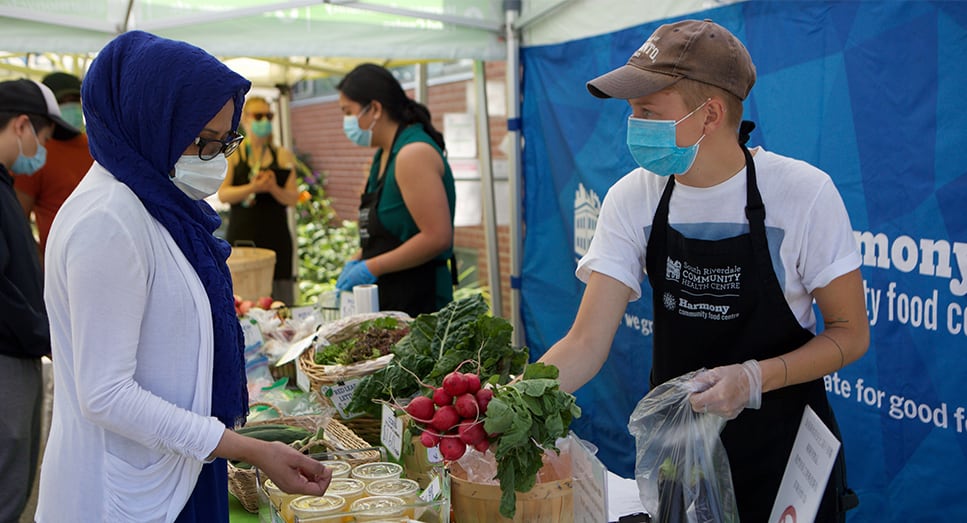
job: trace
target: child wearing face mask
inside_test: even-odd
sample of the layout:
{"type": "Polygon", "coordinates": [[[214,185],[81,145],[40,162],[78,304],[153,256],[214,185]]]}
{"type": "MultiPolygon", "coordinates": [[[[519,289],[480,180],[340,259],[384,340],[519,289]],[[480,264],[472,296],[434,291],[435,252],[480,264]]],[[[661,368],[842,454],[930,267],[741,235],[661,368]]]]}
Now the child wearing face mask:
{"type": "Polygon", "coordinates": [[[44,77],[42,81],[53,92],[63,119],[81,132],[66,140],[55,140],[47,145],[47,162],[34,173],[22,172],[15,167],[14,173],[20,175],[14,177],[14,186],[24,212],[29,217],[32,213],[37,227],[39,240],[37,246],[43,267],[44,252],[50,228],[57,211],[85,175],[93,162],[88,147],[87,135],[83,131],[83,117],[80,99],[81,80],[76,76],[61,72],[53,72],[44,77]]]}
{"type": "Polygon", "coordinates": [[[50,354],[49,326],[42,293],[42,274],[30,226],[14,193],[12,171],[31,175],[44,165],[47,153],[44,143],[51,137],[63,140],[77,135],[78,131],[64,120],[49,88],[30,79],[0,82],[0,261],[0,368],[0,440],[0,489],[7,501],[0,505],[0,521],[16,521],[23,510],[33,484],[40,444],[41,409],[43,398],[41,357],[50,354]]]}

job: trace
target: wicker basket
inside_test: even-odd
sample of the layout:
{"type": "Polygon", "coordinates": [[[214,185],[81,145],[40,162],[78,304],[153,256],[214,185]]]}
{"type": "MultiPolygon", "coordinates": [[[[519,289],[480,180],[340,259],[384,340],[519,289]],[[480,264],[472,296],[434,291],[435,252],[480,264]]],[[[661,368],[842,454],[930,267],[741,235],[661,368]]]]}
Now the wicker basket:
{"type": "MultiPolygon", "coordinates": [[[[361,463],[379,461],[382,457],[379,451],[373,448],[350,429],[335,419],[331,419],[325,426],[324,439],[320,442],[331,451],[350,451],[358,449],[366,449],[356,453],[347,454],[341,458],[354,466],[361,463]]],[[[229,462],[227,467],[229,490],[239,501],[246,510],[252,513],[258,513],[258,496],[257,477],[255,468],[245,469],[239,468],[229,462]]],[[[311,415],[305,416],[287,416],[249,423],[249,427],[265,424],[282,424],[304,428],[311,431],[316,431],[320,423],[324,421],[323,416],[311,415]]]]}
{"type": "Polygon", "coordinates": [[[272,296],[272,286],[276,255],[273,250],[251,247],[233,247],[227,262],[233,283],[233,292],[244,299],[253,300],[263,296],[272,296]]]}
{"type": "MultiPolygon", "coordinates": [[[[360,362],[350,365],[320,365],[314,362],[314,350],[305,350],[297,360],[299,366],[309,379],[311,392],[321,392],[317,395],[324,407],[335,407],[330,399],[320,390],[324,387],[337,385],[349,380],[367,376],[387,366],[392,358],[391,354],[376,359],[360,362]]],[[[326,324],[317,332],[318,338],[323,338],[330,343],[338,343],[358,334],[360,325],[366,321],[382,317],[393,317],[408,322],[413,319],[405,313],[393,311],[385,311],[376,313],[359,314],[326,324]]],[[[381,420],[368,414],[361,414],[354,417],[343,417],[338,412],[333,415],[365,441],[376,444],[380,441],[381,420]]]]}

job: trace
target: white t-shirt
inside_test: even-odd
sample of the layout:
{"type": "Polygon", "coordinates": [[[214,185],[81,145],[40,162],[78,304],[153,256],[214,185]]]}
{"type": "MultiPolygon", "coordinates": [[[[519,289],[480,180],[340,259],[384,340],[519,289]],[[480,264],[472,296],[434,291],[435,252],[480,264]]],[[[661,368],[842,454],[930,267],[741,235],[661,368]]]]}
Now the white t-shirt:
{"type": "MultiPolygon", "coordinates": [[[[811,165],[757,148],[753,151],[757,184],[766,210],[765,225],[773,266],[790,309],[803,327],[815,332],[816,319],[813,312],[811,292],[827,285],[834,279],[859,267],[861,258],[843,201],[829,176],[811,165]]],[[[641,283],[644,279],[647,244],[655,212],[668,179],[639,168],[630,172],[612,186],[605,197],[589,249],[578,265],[576,276],[586,283],[592,271],[607,275],[627,285],[633,292],[632,302],[641,296],[641,283]]],[[[668,223],[687,238],[710,240],[729,238],[749,231],[746,215],[746,172],[744,168],[735,175],[714,187],[698,188],[676,183],[669,205],[668,223]]]]}
{"type": "Polygon", "coordinates": [[[210,414],[213,347],[211,312],[208,299],[200,279],[165,228],[150,215],[132,191],[96,163],[57,213],[46,251],[45,298],[50,320],[55,389],[51,428],[42,467],[37,522],[82,521],[174,521],[194,487],[204,459],[216,448],[225,426],[210,414]]]}

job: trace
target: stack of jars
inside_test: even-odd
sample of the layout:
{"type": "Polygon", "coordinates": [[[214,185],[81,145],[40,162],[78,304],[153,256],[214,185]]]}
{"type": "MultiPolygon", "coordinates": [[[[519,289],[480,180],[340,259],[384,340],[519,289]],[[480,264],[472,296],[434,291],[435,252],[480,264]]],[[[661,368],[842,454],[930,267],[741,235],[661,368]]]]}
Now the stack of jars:
{"type": "Polygon", "coordinates": [[[363,463],[352,467],[347,463],[339,461],[325,463],[333,471],[333,480],[324,496],[300,496],[284,493],[269,480],[264,483],[272,505],[279,517],[287,523],[386,522],[407,522],[414,517],[412,505],[418,501],[419,485],[415,480],[401,478],[402,467],[396,463],[386,462],[363,463]]]}

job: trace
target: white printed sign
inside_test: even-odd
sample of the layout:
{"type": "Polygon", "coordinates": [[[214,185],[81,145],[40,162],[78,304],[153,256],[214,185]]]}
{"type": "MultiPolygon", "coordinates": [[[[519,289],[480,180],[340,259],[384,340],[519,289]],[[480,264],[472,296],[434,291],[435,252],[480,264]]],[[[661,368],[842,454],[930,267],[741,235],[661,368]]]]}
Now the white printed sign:
{"type": "Polygon", "coordinates": [[[320,387],[320,393],[329,399],[340,415],[344,419],[349,419],[359,415],[359,413],[349,413],[346,408],[352,399],[353,393],[356,387],[361,380],[357,378],[338,383],[335,385],[324,385],[320,387]]]}
{"type": "Polygon", "coordinates": [[[840,443],[811,408],[807,405],[782,479],[775,503],[768,521],[772,523],[787,523],[810,522],[814,520],[840,446],[840,443]]]}
{"type": "Polygon", "coordinates": [[[292,320],[300,321],[304,321],[320,315],[314,306],[301,306],[288,309],[292,320]]]}
{"type": "Polygon", "coordinates": [[[402,419],[398,417],[392,408],[383,403],[381,415],[381,433],[380,438],[382,443],[390,454],[396,459],[400,457],[402,448],[403,430],[403,423],[402,419]]]}
{"type": "Polygon", "coordinates": [[[247,352],[262,345],[263,341],[263,337],[256,321],[247,317],[240,318],[240,325],[242,330],[245,350],[247,352]]]}
{"type": "Polygon", "coordinates": [[[442,490],[440,476],[434,476],[432,480],[424,491],[419,495],[420,499],[426,502],[431,502],[440,497],[442,490]]]}
{"type": "Polygon", "coordinates": [[[572,433],[568,443],[571,457],[574,512],[574,523],[598,523],[604,521],[609,521],[607,483],[607,469],[604,465],[577,436],[572,433]]]}

